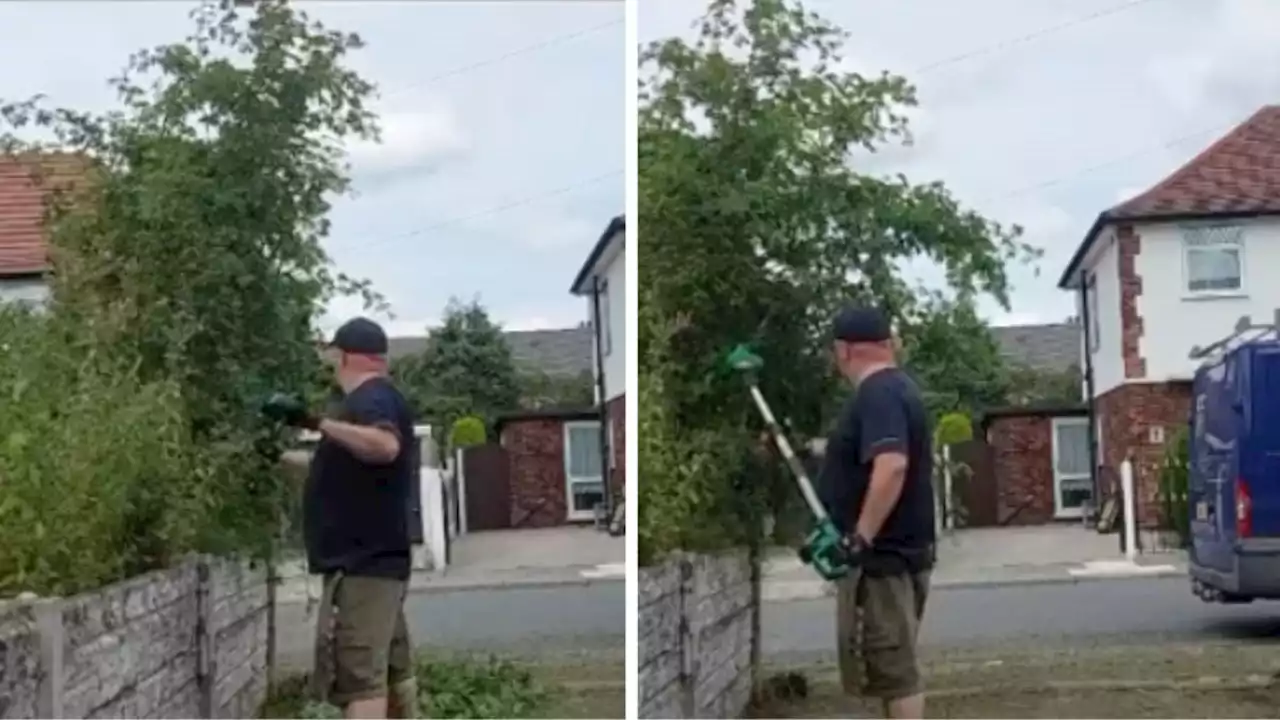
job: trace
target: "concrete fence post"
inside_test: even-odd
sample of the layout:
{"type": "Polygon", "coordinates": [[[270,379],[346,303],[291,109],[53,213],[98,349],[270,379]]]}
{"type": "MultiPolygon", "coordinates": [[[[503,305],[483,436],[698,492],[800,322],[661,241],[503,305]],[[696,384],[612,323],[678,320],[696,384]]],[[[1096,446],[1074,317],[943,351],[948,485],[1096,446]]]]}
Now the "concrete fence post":
{"type": "Polygon", "coordinates": [[[696,649],[696,636],[689,616],[692,609],[688,600],[694,589],[696,567],[687,556],[679,558],[679,569],[678,610],[679,624],[678,645],[681,661],[680,692],[681,716],[685,718],[695,717],[695,687],[699,672],[696,649]]]}
{"type": "Polygon", "coordinates": [[[63,602],[61,598],[47,598],[34,602],[33,609],[39,635],[40,663],[41,672],[38,696],[37,710],[41,718],[64,718],[63,699],[65,630],[63,623],[63,602]]]}
{"type": "Polygon", "coordinates": [[[214,637],[211,625],[212,605],[212,589],[211,570],[207,559],[202,557],[196,561],[197,580],[196,593],[196,632],[198,705],[201,718],[213,718],[215,710],[214,705],[214,692],[216,673],[214,666],[214,637]]]}

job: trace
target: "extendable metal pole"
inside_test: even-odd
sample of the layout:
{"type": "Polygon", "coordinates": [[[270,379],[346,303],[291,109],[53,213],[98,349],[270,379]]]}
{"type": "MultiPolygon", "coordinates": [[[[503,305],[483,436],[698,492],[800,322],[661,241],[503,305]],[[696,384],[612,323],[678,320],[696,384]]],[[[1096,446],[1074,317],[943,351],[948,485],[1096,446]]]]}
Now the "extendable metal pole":
{"type": "Polygon", "coordinates": [[[774,438],[776,444],[784,459],[795,476],[803,496],[812,513],[820,523],[829,519],[827,511],[817,496],[803,466],[793,451],[782,429],[755,383],[751,382],[749,386],[750,393],[774,438]]]}

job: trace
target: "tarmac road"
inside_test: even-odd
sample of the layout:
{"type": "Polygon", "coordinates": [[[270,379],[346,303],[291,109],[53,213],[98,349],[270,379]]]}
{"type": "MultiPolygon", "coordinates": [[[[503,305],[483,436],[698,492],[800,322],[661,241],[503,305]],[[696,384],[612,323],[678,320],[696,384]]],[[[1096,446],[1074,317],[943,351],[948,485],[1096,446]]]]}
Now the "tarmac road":
{"type": "MultiPolygon", "coordinates": [[[[411,593],[406,602],[406,615],[415,646],[451,650],[492,652],[534,660],[559,661],[603,656],[623,658],[625,638],[625,583],[615,581],[536,588],[489,588],[438,593],[411,593]]],[[[286,603],[278,609],[279,659],[284,668],[304,670],[310,668],[315,616],[308,614],[305,603],[286,603]]]]}
{"type": "MultiPolygon", "coordinates": [[[[1071,584],[1011,586],[937,590],[930,597],[920,643],[933,648],[1044,644],[1061,646],[1078,644],[1183,642],[1232,640],[1251,641],[1280,638],[1280,603],[1261,601],[1248,605],[1211,605],[1191,595],[1187,578],[1168,577],[1122,579],[1071,584]]],[[[762,617],[764,656],[785,662],[833,657],[834,598],[766,603],[762,617]]]]}

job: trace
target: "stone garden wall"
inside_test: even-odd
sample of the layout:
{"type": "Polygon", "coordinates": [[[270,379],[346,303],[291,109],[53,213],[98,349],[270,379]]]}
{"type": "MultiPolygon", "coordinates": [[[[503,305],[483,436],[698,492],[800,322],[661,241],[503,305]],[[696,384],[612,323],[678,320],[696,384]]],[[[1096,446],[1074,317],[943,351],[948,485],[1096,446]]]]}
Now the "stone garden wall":
{"type": "Polygon", "coordinates": [[[154,572],[76,597],[0,603],[0,718],[151,718],[156,717],[215,718],[256,716],[267,690],[270,601],[266,572],[223,560],[195,558],[173,569],[154,572]]]}
{"type": "Polygon", "coordinates": [[[716,556],[683,554],[668,559],[663,565],[639,570],[638,629],[640,718],[739,718],[750,701],[754,685],[753,648],[758,608],[752,588],[752,566],[745,551],[716,556]]]}

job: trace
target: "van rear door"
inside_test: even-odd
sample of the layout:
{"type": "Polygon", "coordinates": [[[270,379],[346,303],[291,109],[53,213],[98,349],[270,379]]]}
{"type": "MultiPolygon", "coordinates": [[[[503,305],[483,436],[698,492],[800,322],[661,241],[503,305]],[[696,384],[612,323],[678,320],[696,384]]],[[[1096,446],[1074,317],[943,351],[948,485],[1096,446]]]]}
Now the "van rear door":
{"type": "Polygon", "coordinates": [[[1248,502],[1249,534],[1254,537],[1280,537],[1280,345],[1267,343],[1248,348],[1252,357],[1246,373],[1242,373],[1243,397],[1240,409],[1244,427],[1241,433],[1240,474],[1241,485],[1247,488],[1246,497],[1236,502],[1248,502]]]}
{"type": "Polygon", "coordinates": [[[1229,356],[1217,364],[1203,368],[1197,373],[1193,386],[1193,408],[1189,463],[1189,508],[1192,514],[1191,525],[1196,561],[1200,564],[1222,570],[1229,570],[1233,565],[1232,544],[1235,538],[1235,518],[1233,502],[1233,478],[1235,473],[1237,421],[1234,383],[1228,382],[1233,358],[1229,356]]]}

